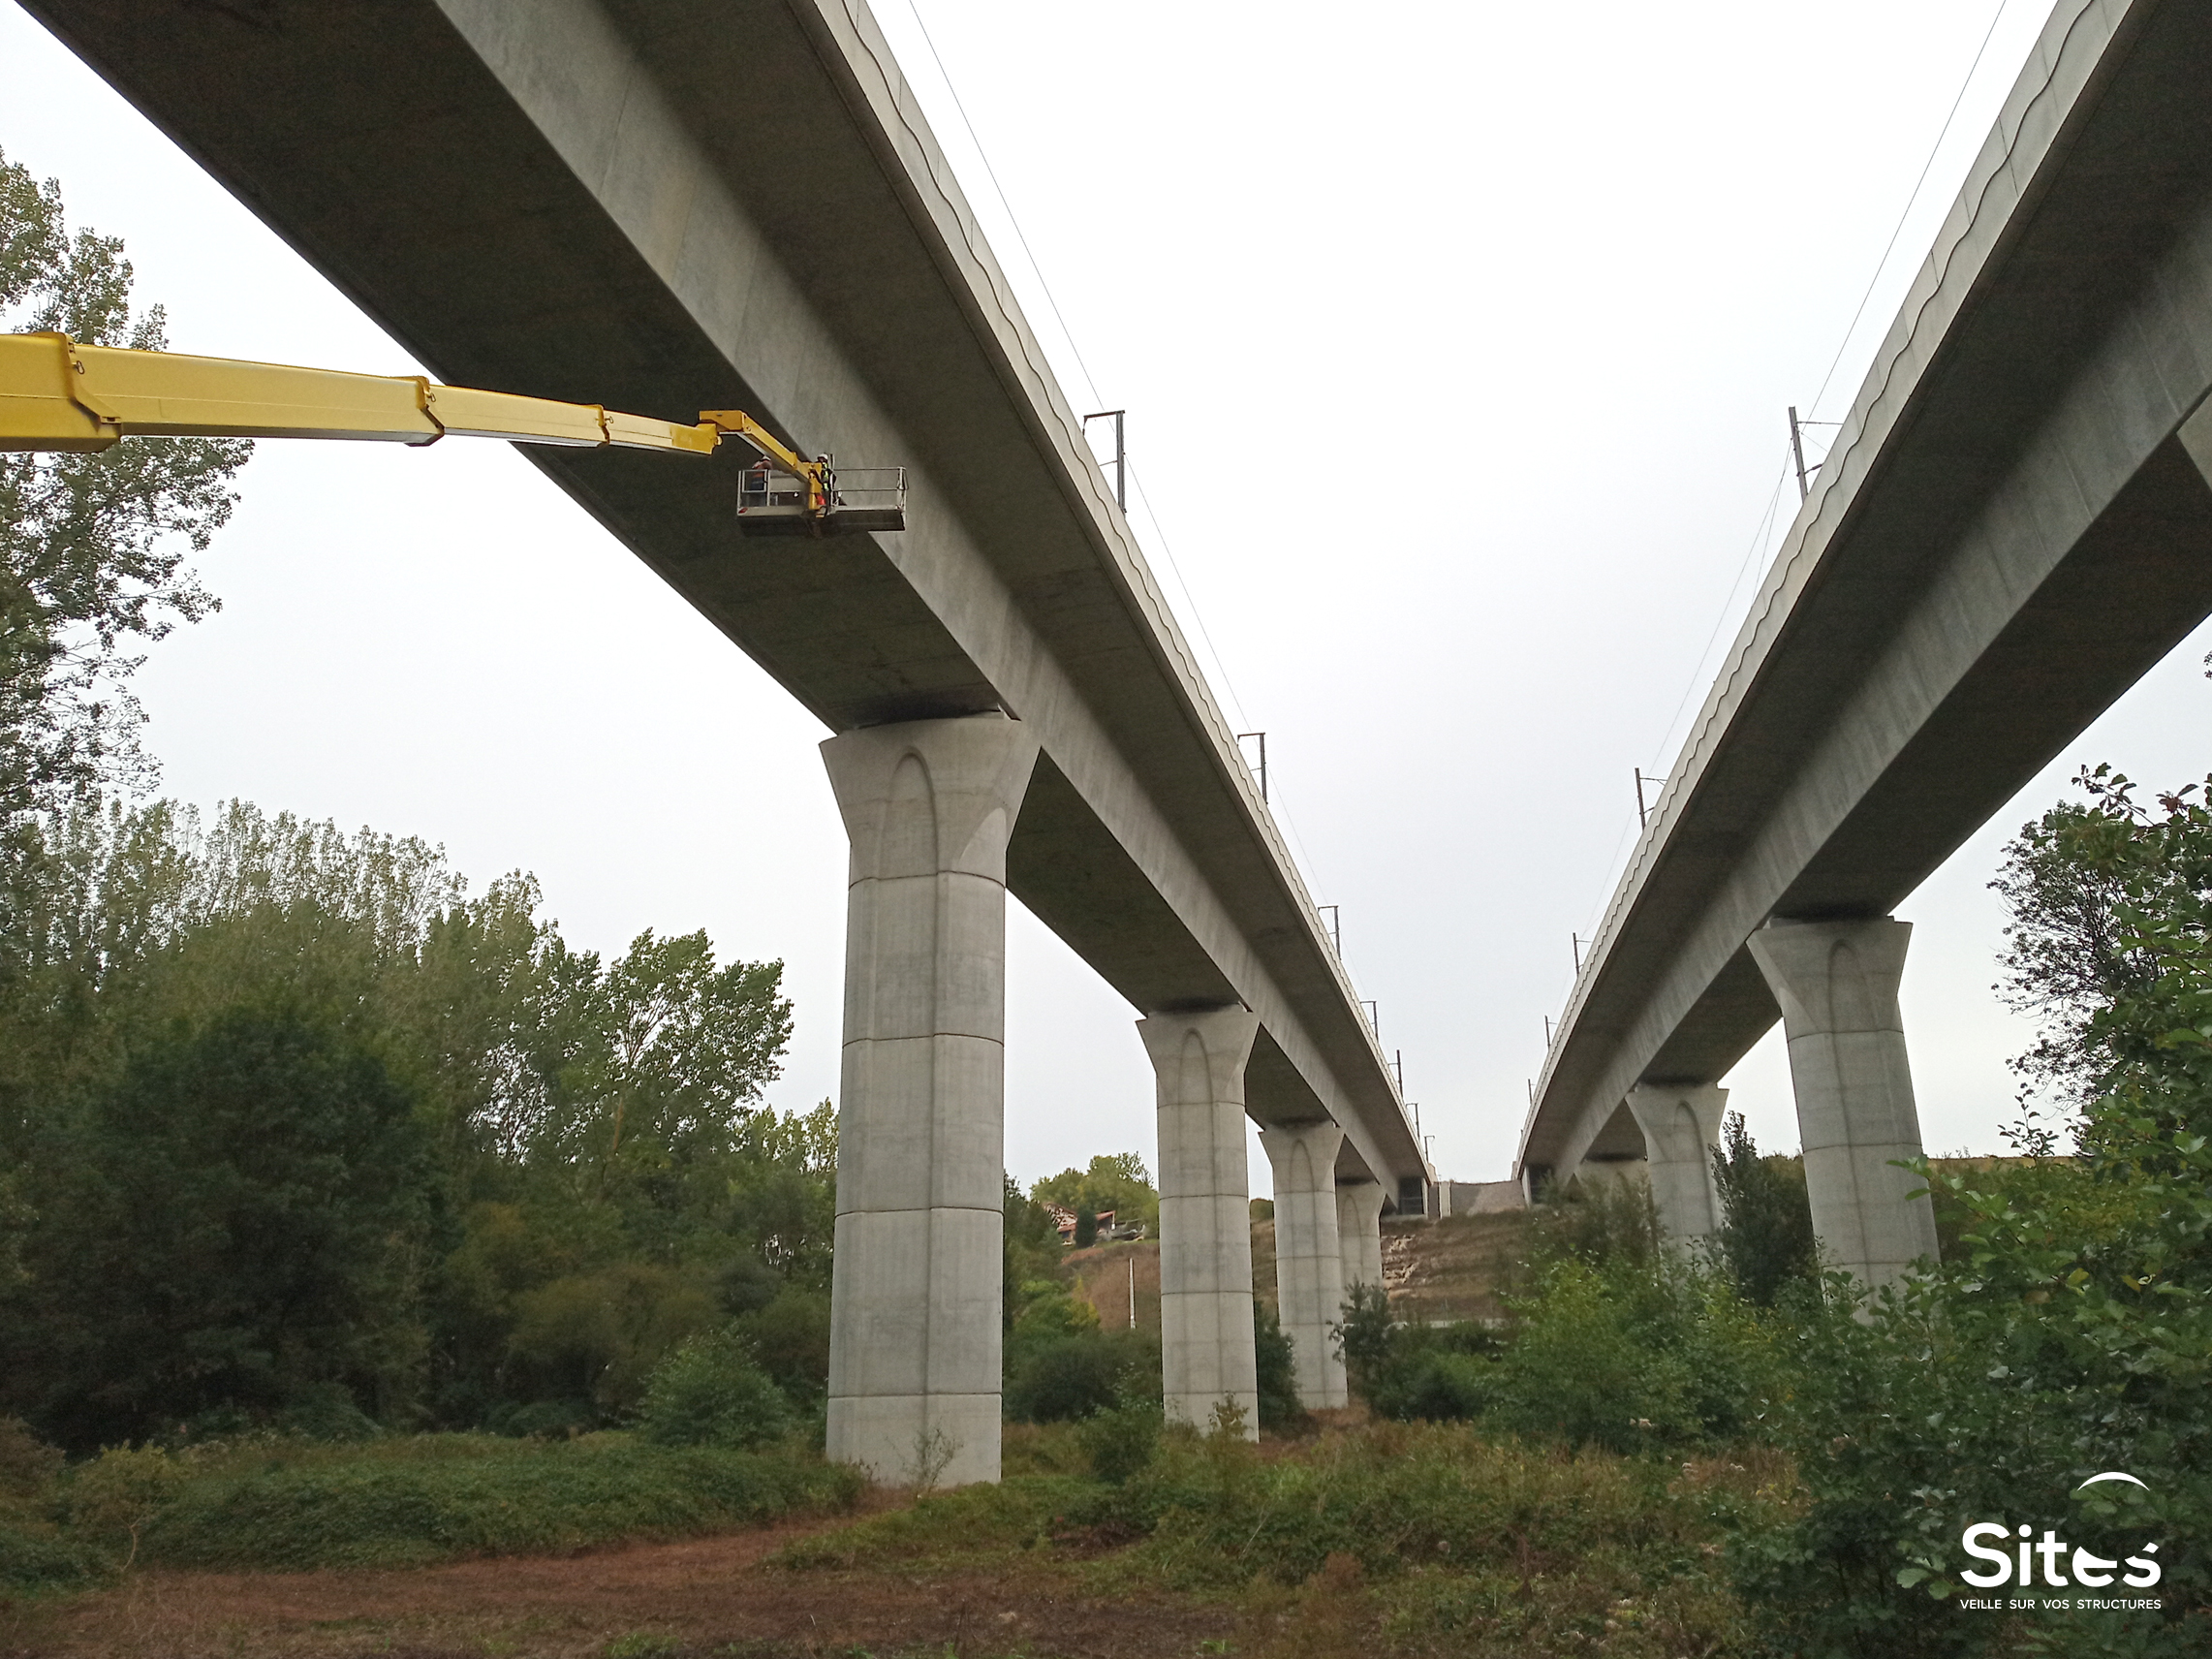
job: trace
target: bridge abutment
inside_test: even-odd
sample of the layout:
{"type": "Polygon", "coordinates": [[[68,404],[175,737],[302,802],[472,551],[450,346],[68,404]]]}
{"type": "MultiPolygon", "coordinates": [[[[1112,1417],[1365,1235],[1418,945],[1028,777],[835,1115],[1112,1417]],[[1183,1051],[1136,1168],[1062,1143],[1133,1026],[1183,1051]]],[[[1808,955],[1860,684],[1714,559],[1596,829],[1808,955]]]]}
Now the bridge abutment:
{"type": "Polygon", "coordinates": [[[1712,1171],[1712,1155],[1719,1143],[1728,1091],[1715,1085],[1679,1086],[1639,1083],[1626,1096],[1626,1103],[1646,1143],[1648,1179],[1663,1234],[1676,1246],[1688,1246],[1713,1237],[1723,1221],[1712,1171]]]}
{"type": "Polygon", "coordinates": [[[1036,736],[1021,723],[993,714],[859,729],[821,746],[851,844],[826,1454],[887,1483],[931,1476],[945,1486],[997,1480],[1001,1461],[1005,850],[1039,751],[1036,736]]]}
{"type": "Polygon", "coordinates": [[[1244,1072],[1260,1024],[1257,1015],[1235,1008],[1152,1016],[1137,1024],[1155,1070],[1160,1184],[1160,1252],[1164,1404],[1168,1419],[1205,1427],[1224,1397],[1243,1409],[1248,1435],[1256,1439],[1258,1401],[1253,1319],[1250,1202],[1245,1139],[1244,1072]]]}
{"type": "Polygon", "coordinates": [[[1321,1122],[1291,1127],[1262,1129],[1261,1139],[1273,1166],[1279,1314],[1282,1328],[1292,1342],[1299,1397],[1307,1408],[1338,1407],[1347,1403],[1345,1366],[1330,1338],[1330,1327],[1341,1318],[1345,1290],[1335,1169],[1345,1133],[1334,1123],[1321,1122]]]}
{"type": "Polygon", "coordinates": [[[1937,1253],[1933,1206],[1927,1197],[1907,1199],[1921,1180],[1892,1162],[1921,1156],[1922,1145],[1897,994],[1912,924],[1891,919],[1793,923],[1777,919],[1751,935],[1748,946],[1782,1008],[1801,1138],[1814,1233],[1833,1260],[1871,1287],[1896,1281],[1913,1260],[1937,1253]]]}

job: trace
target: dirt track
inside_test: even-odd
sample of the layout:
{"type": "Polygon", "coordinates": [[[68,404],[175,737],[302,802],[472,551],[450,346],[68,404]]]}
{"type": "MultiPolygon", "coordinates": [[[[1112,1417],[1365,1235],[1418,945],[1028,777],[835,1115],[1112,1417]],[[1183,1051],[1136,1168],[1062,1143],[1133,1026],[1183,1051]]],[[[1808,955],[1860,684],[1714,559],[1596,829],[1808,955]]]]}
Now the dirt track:
{"type": "Polygon", "coordinates": [[[948,1577],[891,1571],[789,1571],[765,1558],[820,1522],[701,1541],[622,1549],[573,1557],[484,1560],[421,1570],[262,1575],[145,1573],[117,1588],[46,1607],[0,1606],[0,1659],[302,1659],[376,1654],[389,1659],[780,1659],[786,1655],[1058,1655],[1124,1658],[1199,1652],[1201,1642],[1227,1640],[1236,1620],[1230,1612],[1153,1601],[1141,1607],[1086,1596],[1065,1566],[948,1577]]]}

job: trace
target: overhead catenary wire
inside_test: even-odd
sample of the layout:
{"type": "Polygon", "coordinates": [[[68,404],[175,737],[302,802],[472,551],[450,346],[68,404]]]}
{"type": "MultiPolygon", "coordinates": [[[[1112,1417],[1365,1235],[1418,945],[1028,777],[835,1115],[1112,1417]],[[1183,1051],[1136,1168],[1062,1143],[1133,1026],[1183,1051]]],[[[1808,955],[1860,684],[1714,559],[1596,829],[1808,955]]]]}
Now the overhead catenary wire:
{"type": "MultiPolygon", "coordinates": [[[[919,0],[908,0],[906,6],[980,163],[1094,405],[1105,403],[1096,382],[972,120],[919,10],[919,0]]],[[[1252,725],[1172,548],[1158,513],[1145,490],[1140,472],[1125,449],[1123,458],[1127,478],[1153,530],[1154,540],[1184,601],[1184,611],[1192,622],[1239,727],[1252,725]]],[[[1287,830],[1303,869],[1318,874],[1318,867],[1286,806],[1269,801],[1269,815],[1287,830]]]]}
{"type": "MultiPolygon", "coordinates": [[[[1733,611],[1738,592],[1763,553],[1770,550],[1771,533],[1783,490],[1791,476],[1792,460],[1786,443],[1768,500],[1706,640],[1698,655],[1696,668],[1664,732],[1654,764],[1666,766],[1675,728],[1699,687],[1707,680],[1706,662],[1733,611]]],[[[1673,775],[1670,768],[1659,774],[1663,780],[1673,775]]]]}
{"type": "MultiPolygon", "coordinates": [[[[1021,225],[921,16],[917,0],[907,0],[907,6],[1001,207],[1094,403],[1105,401],[1021,225]]],[[[1239,726],[1250,724],[1189,586],[1173,555],[1157,512],[1146,495],[1138,470],[1124,453],[1128,478],[1152,525],[1157,542],[1230,701],[1239,726]]]]}
{"type": "MultiPolygon", "coordinates": [[[[1845,355],[1916,204],[2010,0],[2000,0],[1881,255],[1808,409],[1817,409],[1845,355]]],[[[1681,699],[1664,731],[1656,762],[1666,764],[1677,722],[1706,677],[1705,666],[1714,644],[1731,614],[1745,577],[1765,545],[1782,492],[1791,475],[1792,458],[1787,450],[1759,528],[1729,591],[1681,699]]],[[[1799,424],[1831,425],[1839,423],[1807,420],[1799,424]]]]}
{"type": "MultiPolygon", "coordinates": [[[[2010,0],[2000,0],[1919,172],[1819,387],[1807,409],[1817,409],[1830,385],[1939,154],[2010,0]]],[[[1728,621],[1746,574],[1764,544],[1783,489],[1791,475],[1791,458],[1787,450],[1760,527],[1730,587],[1684,694],[1664,732],[1656,761],[1664,766],[1676,725],[1692,698],[1706,678],[1704,668],[1715,642],[1728,621]]],[[[1808,420],[1799,423],[1828,425],[1838,423],[1808,420]]]]}
{"type": "Polygon", "coordinates": [[[1837,350],[1808,409],[1817,409],[1837,370],[1923,187],[1997,28],[2010,1],[2000,0],[1913,188],[1839,343],[1837,350]]]}
{"type": "MultiPolygon", "coordinates": [[[[1663,756],[1693,695],[1709,677],[1703,667],[1730,615],[1747,574],[1756,568],[1759,558],[1769,546],[1775,515],[1784,490],[1791,475],[1791,459],[1786,443],[1767,503],[1698,659],[1698,665],[1666,729],[1661,745],[1663,756]]],[[[1624,815],[1624,822],[1606,864],[1607,876],[1591,910],[1584,918],[1593,944],[1603,930],[1604,915],[1633,844],[1643,835],[1645,825],[1624,815]]],[[[1644,782],[1665,785],[1672,775],[1670,769],[1656,776],[1644,774],[1644,782]]],[[[1656,812],[1660,798],[1653,798],[1649,810],[1656,812]]],[[[1579,983],[1579,965],[1569,986],[1579,983]]]]}
{"type": "MultiPolygon", "coordinates": [[[[1999,0],[1908,196],[1808,408],[1817,411],[1844,359],[1967,96],[2011,0],[1999,0]]],[[[1731,617],[1745,579],[1770,542],[1776,512],[1796,459],[1788,445],[1764,512],[1682,695],[1662,736],[1655,764],[1665,765],[1671,755],[1675,730],[1692,700],[1711,678],[1706,666],[1716,642],[1731,617]]],[[[1609,862],[1609,876],[1599,903],[1600,920],[1619,880],[1622,861],[1633,837],[1639,837],[1645,825],[1639,823],[1633,830],[1625,825],[1609,862]]],[[[1837,421],[1795,420],[1795,425],[1841,425],[1837,421]]],[[[1806,474],[1818,469],[1819,461],[1806,474]]]]}
{"type": "Polygon", "coordinates": [[[924,43],[1017,240],[1095,403],[1103,403],[1095,382],[1045,278],[952,80],[920,14],[917,0],[908,0],[907,7],[924,43]]]}

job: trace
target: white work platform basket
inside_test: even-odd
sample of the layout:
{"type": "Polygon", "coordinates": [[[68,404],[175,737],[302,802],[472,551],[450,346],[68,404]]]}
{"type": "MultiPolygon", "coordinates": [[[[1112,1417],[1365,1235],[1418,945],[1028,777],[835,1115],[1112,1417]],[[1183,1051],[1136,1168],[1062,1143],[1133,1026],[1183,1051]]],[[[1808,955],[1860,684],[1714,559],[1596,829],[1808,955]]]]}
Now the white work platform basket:
{"type": "Polygon", "coordinates": [[[832,469],[827,510],[819,517],[808,514],[803,481],[778,470],[752,468],[741,474],[736,516],[744,535],[814,535],[905,530],[906,481],[904,467],[832,469]]]}

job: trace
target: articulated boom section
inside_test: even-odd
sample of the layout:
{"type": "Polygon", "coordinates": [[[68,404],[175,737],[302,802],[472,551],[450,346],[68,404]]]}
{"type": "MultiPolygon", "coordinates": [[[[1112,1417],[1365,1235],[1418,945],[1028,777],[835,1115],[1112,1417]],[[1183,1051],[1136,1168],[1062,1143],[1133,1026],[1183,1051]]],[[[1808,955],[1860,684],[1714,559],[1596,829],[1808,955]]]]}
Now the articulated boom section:
{"type": "Polygon", "coordinates": [[[737,511],[747,533],[827,534],[905,529],[903,468],[838,474],[826,454],[807,461],[740,410],[706,411],[693,425],[587,405],[439,385],[421,377],[385,376],[79,344],[58,331],[0,335],[0,453],[99,453],[131,436],[213,436],[338,439],[425,446],[451,434],[566,446],[639,449],[705,455],[715,453],[725,435],[739,438],[763,457],[744,477],[737,511]]]}
{"type": "Polygon", "coordinates": [[[319,438],[425,445],[451,434],[571,446],[639,448],[705,454],[717,448],[720,432],[711,424],[689,426],[585,405],[437,385],[420,377],[391,377],[78,344],[62,333],[0,335],[0,450],[73,453],[102,452],[127,436],[218,436],[319,438]]]}

